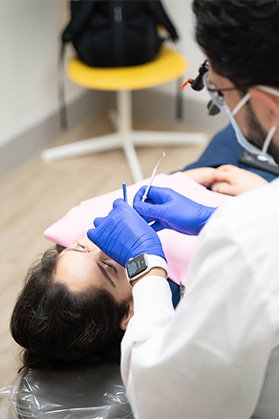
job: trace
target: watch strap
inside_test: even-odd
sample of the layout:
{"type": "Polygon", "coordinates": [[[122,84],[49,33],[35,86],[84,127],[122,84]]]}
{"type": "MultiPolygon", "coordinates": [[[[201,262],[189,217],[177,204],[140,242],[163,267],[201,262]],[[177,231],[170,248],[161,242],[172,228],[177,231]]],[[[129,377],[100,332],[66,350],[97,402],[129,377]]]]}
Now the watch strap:
{"type": "Polygon", "coordinates": [[[165,272],[168,277],[167,261],[166,263],[165,259],[159,256],[155,255],[145,254],[141,254],[144,256],[147,267],[143,271],[136,275],[131,278],[132,277],[129,277],[127,269],[127,265],[128,263],[133,262],[133,258],[129,260],[127,264],[126,263],[126,272],[128,280],[130,283],[149,272],[151,269],[156,268],[161,268],[166,271],[165,272]]]}

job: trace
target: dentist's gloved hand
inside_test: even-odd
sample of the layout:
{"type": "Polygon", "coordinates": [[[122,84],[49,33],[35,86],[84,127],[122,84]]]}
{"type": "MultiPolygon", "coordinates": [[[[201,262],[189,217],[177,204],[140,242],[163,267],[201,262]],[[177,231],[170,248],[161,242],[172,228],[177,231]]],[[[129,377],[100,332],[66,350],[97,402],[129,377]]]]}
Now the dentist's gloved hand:
{"type": "Polygon", "coordinates": [[[198,235],[203,226],[204,226],[216,208],[208,207],[197,203],[171,189],[152,186],[149,191],[147,199],[141,203],[146,187],[142,186],[135,196],[133,204],[134,208],[148,223],[153,221],[152,227],[155,231],[159,231],[165,228],[168,229],[172,229],[184,234],[193,235],[198,235]]]}
{"type": "Polygon", "coordinates": [[[120,198],[114,201],[113,206],[113,210],[105,217],[99,217],[94,220],[95,228],[88,230],[87,235],[90,240],[94,243],[108,256],[124,267],[130,258],[134,258],[142,253],[157,255],[166,259],[162,247],[159,237],[156,233],[137,212],[122,199],[120,198]]]}

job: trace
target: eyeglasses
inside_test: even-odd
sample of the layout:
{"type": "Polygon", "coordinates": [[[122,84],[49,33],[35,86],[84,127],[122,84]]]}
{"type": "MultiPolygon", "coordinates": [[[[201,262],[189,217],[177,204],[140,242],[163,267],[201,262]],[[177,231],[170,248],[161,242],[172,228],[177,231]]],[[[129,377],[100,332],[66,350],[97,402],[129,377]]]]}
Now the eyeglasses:
{"type": "Polygon", "coordinates": [[[209,80],[208,63],[206,59],[200,67],[198,76],[194,79],[189,79],[181,86],[181,90],[185,88],[187,84],[191,84],[192,89],[197,91],[201,91],[205,87],[206,87],[211,97],[211,99],[207,106],[208,111],[209,115],[213,116],[218,114],[225,106],[224,97],[224,92],[248,88],[250,86],[237,86],[222,88],[218,88],[209,80]]]}
{"type": "Polygon", "coordinates": [[[211,101],[209,102],[207,106],[209,114],[209,115],[213,116],[217,114],[222,110],[224,109],[225,105],[224,96],[224,92],[232,91],[246,88],[249,86],[234,86],[230,87],[218,88],[210,81],[209,77],[209,73],[208,72],[204,74],[203,79],[203,83],[209,93],[211,97],[211,101]]]}

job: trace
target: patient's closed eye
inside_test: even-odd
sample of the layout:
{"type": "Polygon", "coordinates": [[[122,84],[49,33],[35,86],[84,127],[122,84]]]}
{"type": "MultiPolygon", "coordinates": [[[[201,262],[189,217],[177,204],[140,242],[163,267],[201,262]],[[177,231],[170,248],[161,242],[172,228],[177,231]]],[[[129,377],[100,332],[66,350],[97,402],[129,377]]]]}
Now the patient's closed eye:
{"type": "Polygon", "coordinates": [[[117,273],[116,267],[111,263],[106,261],[104,261],[102,262],[106,265],[116,273],[117,273]]]}
{"type": "Polygon", "coordinates": [[[76,249],[81,250],[85,252],[90,252],[90,249],[86,246],[80,243],[77,243],[76,245],[76,249]]]}

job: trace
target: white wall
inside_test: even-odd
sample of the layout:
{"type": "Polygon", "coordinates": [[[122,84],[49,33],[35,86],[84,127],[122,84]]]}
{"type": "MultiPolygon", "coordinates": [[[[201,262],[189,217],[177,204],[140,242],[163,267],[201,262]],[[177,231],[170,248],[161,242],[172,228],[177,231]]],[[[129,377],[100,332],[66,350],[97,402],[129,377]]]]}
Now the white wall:
{"type": "MultiPolygon", "coordinates": [[[[1,54],[0,75],[0,101],[1,105],[0,120],[0,145],[10,140],[15,136],[29,129],[58,110],[57,89],[57,71],[58,39],[60,31],[67,19],[68,9],[66,1],[62,0],[53,1],[47,0],[5,0],[0,2],[0,36],[1,40],[0,47],[1,54]]],[[[68,80],[66,86],[67,99],[72,100],[83,91],[68,80]]]]}
{"type": "MultiPolygon", "coordinates": [[[[0,75],[0,101],[1,105],[0,120],[0,145],[33,127],[58,110],[57,90],[57,72],[58,40],[60,32],[68,18],[68,2],[64,0],[1,0],[0,5],[0,50],[1,54],[0,75]]],[[[180,48],[187,59],[189,66],[185,79],[196,75],[199,66],[203,60],[203,56],[193,40],[193,31],[191,5],[191,0],[162,0],[165,7],[176,25],[181,37],[180,48]]],[[[69,81],[66,76],[66,93],[68,102],[73,100],[84,91],[69,81]]],[[[204,93],[195,93],[189,87],[184,94],[196,100],[206,101],[204,93]]],[[[175,93],[172,83],[158,88],[160,90],[175,93]]]]}
{"type": "MultiPolygon", "coordinates": [[[[173,22],[180,36],[180,40],[177,45],[179,50],[184,56],[186,59],[188,64],[188,68],[185,74],[184,81],[185,81],[189,78],[194,78],[198,75],[198,70],[205,58],[205,57],[194,40],[194,20],[192,10],[192,0],[161,0],[166,10],[173,22]]],[[[208,99],[208,94],[205,90],[201,92],[196,92],[192,90],[190,86],[188,86],[183,93],[184,98],[189,98],[192,100],[199,102],[207,103],[208,99]]],[[[174,83],[169,83],[156,89],[170,93],[175,91],[174,83]]]]}

